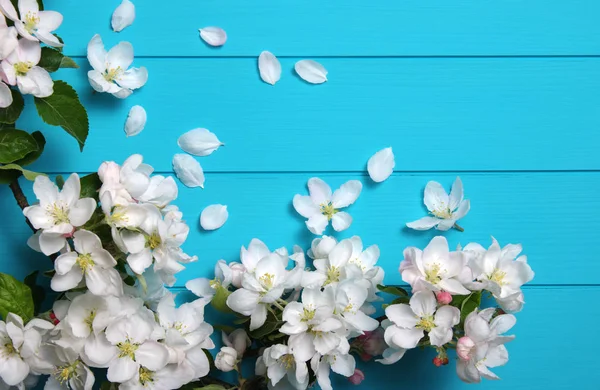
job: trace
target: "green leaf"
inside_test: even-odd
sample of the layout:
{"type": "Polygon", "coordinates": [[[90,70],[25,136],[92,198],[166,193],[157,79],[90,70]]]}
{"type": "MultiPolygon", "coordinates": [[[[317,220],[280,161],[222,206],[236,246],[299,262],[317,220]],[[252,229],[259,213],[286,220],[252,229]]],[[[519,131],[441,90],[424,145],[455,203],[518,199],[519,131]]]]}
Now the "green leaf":
{"type": "Polygon", "coordinates": [[[260,339],[271,334],[277,330],[280,326],[282,324],[276,316],[269,310],[265,323],[259,328],[249,332],[250,337],[253,339],[260,339]]]}
{"type": "Polygon", "coordinates": [[[26,166],[31,164],[37,160],[41,155],[44,149],[46,142],[45,138],[40,131],[34,131],[31,135],[36,142],[38,147],[37,150],[30,153],[23,158],[19,160],[15,161],[16,164],[22,166],[26,166]]]}
{"type": "Polygon", "coordinates": [[[13,313],[20,316],[26,324],[34,315],[34,304],[31,291],[29,287],[8,274],[0,273],[0,317],[6,319],[7,313],[13,313]]]}
{"type": "Polygon", "coordinates": [[[408,296],[408,295],[407,291],[400,287],[396,286],[391,286],[377,285],[377,287],[379,291],[398,296],[408,296]]]}
{"type": "Polygon", "coordinates": [[[30,274],[24,279],[24,283],[30,288],[32,294],[34,305],[34,315],[39,314],[41,305],[44,302],[46,295],[45,289],[41,286],[37,284],[37,278],[40,272],[36,270],[30,274]]]}
{"type": "Polygon", "coordinates": [[[227,389],[223,386],[214,384],[210,384],[212,385],[209,385],[201,387],[196,387],[192,390],[225,390],[227,389]]]}
{"type": "MultiPolygon", "coordinates": [[[[16,176],[18,177],[21,173],[27,180],[34,181],[37,176],[44,175],[43,173],[34,172],[29,170],[27,170],[16,164],[8,164],[0,166],[0,171],[16,171],[20,171],[20,174],[16,176]]],[[[0,181],[2,181],[2,177],[1,172],[0,173],[0,181]]]]}
{"type": "Polygon", "coordinates": [[[468,315],[479,307],[481,303],[481,291],[477,291],[479,292],[474,292],[467,296],[462,302],[460,306],[461,318],[461,322],[465,322],[464,321],[468,315]]]}
{"type": "Polygon", "coordinates": [[[232,313],[232,310],[228,307],[226,303],[227,299],[231,293],[228,289],[220,285],[216,289],[216,293],[211,301],[211,305],[217,310],[224,313],[232,313]]]}
{"type": "Polygon", "coordinates": [[[88,197],[96,199],[98,201],[99,192],[98,192],[102,184],[97,173],[93,173],[87,175],[80,178],[81,188],[81,192],[80,197],[84,198],[88,197]]]}
{"type": "Polygon", "coordinates": [[[236,328],[232,326],[228,325],[222,325],[216,324],[218,325],[213,325],[213,328],[220,331],[225,331],[223,332],[229,333],[233,332],[236,328]]]}
{"type": "Polygon", "coordinates": [[[61,175],[57,175],[55,178],[55,182],[60,191],[63,187],[64,186],[65,180],[63,176],[61,175]]]}
{"type": "Polygon", "coordinates": [[[100,390],[116,390],[118,389],[118,385],[107,381],[103,381],[100,387],[100,390]]]}
{"type": "Polygon", "coordinates": [[[12,124],[15,123],[20,116],[23,110],[24,106],[24,100],[22,94],[16,89],[11,89],[12,99],[13,97],[13,103],[9,107],[5,108],[0,108],[0,123],[12,124]]]}
{"type": "Polygon", "coordinates": [[[87,112],[81,103],[77,94],[73,88],[63,81],[57,80],[54,83],[54,93],[50,96],[46,98],[34,98],[35,103],[38,113],[44,122],[48,124],[61,127],[78,141],[81,150],[82,150],[88,135],[89,129],[89,124],[87,112]]]}
{"type": "Polygon", "coordinates": [[[214,359],[212,355],[208,349],[203,349],[203,351],[205,354],[209,362],[209,365],[211,370],[215,368],[214,359]]]}
{"type": "Polygon", "coordinates": [[[56,49],[49,47],[43,47],[40,61],[37,65],[43,68],[49,72],[54,72],[61,68],[79,68],[72,58],[66,56],[56,49]]]}
{"type": "Polygon", "coordinates": [[[0,131],[2,130],[9,129],[13,129],[15,128],[15,124],[1,123],[0,121],[0,131]]]}
{"type": "Polygon", "coordinates": [[[8,129],[0,131],[0,163],[6,164],[11,163],[23,158],[29,154],[38,151],[38,144],[32,135],[24,131],[15,129],[8,129]]]}

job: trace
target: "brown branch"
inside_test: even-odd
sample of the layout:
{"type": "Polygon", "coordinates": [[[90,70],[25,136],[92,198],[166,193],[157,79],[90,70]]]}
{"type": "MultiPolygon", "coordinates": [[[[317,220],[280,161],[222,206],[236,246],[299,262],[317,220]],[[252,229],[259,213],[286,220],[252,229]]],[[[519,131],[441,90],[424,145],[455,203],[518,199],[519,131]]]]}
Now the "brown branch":
{"type": "MultiPolygon", "coordinates": [[[[23,192],[17,178],[14,181],[9,184],[9,188],[10,188],[19,206],[22,210],[29,206],[28,200],[23,192]]],[[[34,233],[37,231],[27,218],[24,219],[28,225],[34,233]]]]}

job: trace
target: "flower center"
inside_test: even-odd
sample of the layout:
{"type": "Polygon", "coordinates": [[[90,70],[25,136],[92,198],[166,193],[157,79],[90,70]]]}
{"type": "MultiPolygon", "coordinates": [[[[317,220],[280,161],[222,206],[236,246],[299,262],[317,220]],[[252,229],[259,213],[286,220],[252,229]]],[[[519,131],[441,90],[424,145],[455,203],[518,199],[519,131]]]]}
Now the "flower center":
{"type": "Polygon", "coordinates": [[[162,241],[160,236],[155,232],[150,235],[146,237],[146,246],[153,250],[157,248],[161,245],[162,241]]]}
{"type": "Polygon", "coordinates": [[[36,31],[38,23],[40,22],[40,20],[36,13],[30,11],[25,15],[24,26],[25,30],[29,33],[31,34],[35,31],[36,31]]]}
{"type": "Polygon", "coordinates": [[[441,274],[440,276],[441,267],[438,263],[434,263],[425,270],[425,280],[434,285],[438,283],[442,280],[441,274]]]}
{"type": "Polygon", "coordinates": [[[314,319],[315,315],[315,310],[313,309],[305,308],[304,307],[302,316],[301,321],[307,322],[314,319]]]}
{"type": "Polygon", "coordinates": [[[434,328],[436,327],[435,323],[433,321],[433,316],[425,316],[427,317],[422,317],[415,327],[424,330],[424,331],[429,332],[434,328]]]}
{"type": "Polygon", "coordinates": [[[70,223],[68,213],[68,208],[64,205],[60,203],[55,203],[47,207],[47,211],[54,220],[54,222],[56,225],[64,223],[70,223]]]}
{"type": "Polygon", "coordinates": [[[31,69],[34,65],[32,62],[18,62],[13,65],[13,66],[17,76],[25,76],[31,69]]]}
{"type": "Polygon", "coordinates": [[[330,221],[335,213],[339,212],[333,206],[331,202],[330,202],[326,204],[321,204],[320,207],[321,213],[326,216],[330,221]]]}
{"type": "Polygon", "coordinates": [[[214,289],[216,290],[217,289],[221,286],[221,282],[217,277],[209,282],[209,286],[214,289]]]}
{"type": "Polygon", "coordinates": [[[110,224],[123,223],[127,223],[129,219],[127,216],[126,212],[116,207],[108,219],[109,223],[110,224]]]}
{"type": "Polygon", "coordinates": [[[77,263],[84,273],[90,270],[95,264],[90,254],[81,254],[77,257],[76,261],[77,263]]]}
{"type": "Polygon", "coordinates": [[[502,286],[506,284],[504,281],[505,275],[506,277],[506,272],[502,271],[498,269],[494,269],[494,270],[490,276],[489,274],[489,280],[496,282],[498,285],[502,286]]]}
{"type": "Polygon", "coordinates": [[[340,282],[339,281],[341,274],[341,273],[338,267],[332,266],[327,269],[327,273],[326,274],[327,278],[324,284],[324,286],[328,285],[328,284],[340,282]]]}
{"type": "Polygon", "coordinates": [[[123,72],[123,71],[119,65],[117,68],[112,68],[106,71],[104,75],[105,80],[109,82],[112,82],[119,77],[120,77],[123,72]]]}
{"type": "Polygon", "coordinates": [[[353,258],[349,260],[349,263],[353,264],[360,268],[363,272],[366,270],[366,267],[359,258],[353,258]]]}
{"type": "Polygon", "coordinates": [[[279,363],[288,370],[292,368],[295,362],[295,360],[292,354],[286,354],[284,355],[278,359],[279,363]]]}
{"type": "Polygon", "coordinates": [[[93,323],[96,316],[96,309],[92,309],[94,310],[91,310],[89,315],[84,319],[84,323],[87,324],[91,332],[92,330],[93,332],[93,323]]]}
{"type": "Polygon", "coordinates": [[[266,290],[270,290],[274,285],[274,281],[275,277],[274,275],[269,273],[266,273],[259,277],[259,280],[262,285],[266,290]]]}
{"type": "Polygon", "coordinates": [[[62,384],[68,381],[73,378],[76,374],[76,369],[79,362],[80,361],[76,361],[70,365],[60,366],[53,372],[53,376],[57,379],[58,382],[62,384]]]}
{"type": "Polygon", "coordinates": [[[142,386],[146,386],[148,384],[153,382],[154,380],[153,378],[154,372],[153,372],[142,366],[141,366],[139,370],[139,381],[142,386]]]}
{"type": "Polygon", "coordinates": [[[448,219],[452,218],[452,212],[449,207],[443,207],[443,204],[440,208],[435,210],[431,212],[431,214],[439,218],[444,219],[448,219]]]}
{"type": "Polygon", "coordinates": [[[132,343],[128,340],[125,341],[117,344],[117,347],[119,350],[118,358],[128,357],[133,360],[135,360],[135,353],[139,346],[139,344],[132,343]]]}
{"type": "Polygon", "coordinates": [[[177,322],[173,324],[173,328],[177,330],[178,331],[183,334],[187,327],[188,326],[180,322],[177,322]]]}
{"type": "Polygon", "coordinates": [[[352,313],[353,311],[354,305],[352,303],[348,303],[346,307],[344,307],[343,312],[344,313],[352,313]]]}
{"type": "Polygon", "coordinates": [[[18,352],[13,345],[12,342],[6,342],[3,346],[3,355],[7,357],[13,355],[17,354],[18,352]]]}

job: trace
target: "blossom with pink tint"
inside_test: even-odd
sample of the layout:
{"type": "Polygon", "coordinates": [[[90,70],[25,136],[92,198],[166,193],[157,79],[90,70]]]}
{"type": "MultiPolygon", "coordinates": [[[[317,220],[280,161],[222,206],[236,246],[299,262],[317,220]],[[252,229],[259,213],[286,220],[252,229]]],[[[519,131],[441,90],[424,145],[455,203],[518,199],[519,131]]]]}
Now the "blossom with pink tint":
{"type": "Polygon", "coordinates": [[[246,271],[246,269],[244,265],[240,263],[234,262],[232,262],[228,265],[232,272],[232,279],[231,283],[234,287],[238,288],[242,288],[242,283],[243,275],[246,271]]]}
{"type": "Polygon", "coordinates": [[[365,377],[364,373],[360,370],[359,369],[355,369],[354,374],[349,377],[348,376],[348,381],[353,384],[356,385],[360,385],[365,378],[365,377]]]}
{"type": "Polygon", "coordinates": [[[467,361],[470,360],[470,353],[471,349],[475,346],[475,342],[470,338],[465,336],[458,339],[456,350],[458,356],[462,359],[467,361]]]}
{"type": "Polygon", "coordinates": [[[367,331],[358,338],[362,343],[364,353],[373,356],[377,356],[382,355],[383,351],[387,348],[384,338],[384,331],[382,328],[378,328],[373,331],[367,331]]]}
{"type": "Polygon", "coordinates": [[[445,291],[440,291],[436,293],[436,297],[439,304],[442,305],[447,305],[451,303],[452,299],[452,295],[449,293],[445,291]]]}

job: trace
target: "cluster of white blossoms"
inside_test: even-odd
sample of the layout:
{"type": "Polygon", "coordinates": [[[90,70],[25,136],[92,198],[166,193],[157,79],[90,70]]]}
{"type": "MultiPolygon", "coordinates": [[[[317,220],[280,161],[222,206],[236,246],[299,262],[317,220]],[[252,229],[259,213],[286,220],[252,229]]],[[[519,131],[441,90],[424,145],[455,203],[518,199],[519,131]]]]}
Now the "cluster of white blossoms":
{"type": "MultiPolygon", "coordinates": [[[[370,316],[376,311],[372,303],[381,300],[376,294],[378,285],[383,280],[384,272],[376,263],[379,257],[379,248],[375,245],[364,249],[361,239],[357,236],[339,241],[331,237],[325,236],[314,240],[308,253],[314,267],[309,267],[302,249],[296,245],[291,255],[284,247],[271,252],[261,240],[253,239],[248,248],[242,247],[239,262],[226,263],[222,260],[218,262],[215,271],[215,278],[211,280],[203,278],[189,281],[185,286],[198,296],[216,301],[224,301],[229,309],[246,317],[249,321],[248,330],[252,340],[267,337],[274,341],[261,350],[256,365],[256,375],[266,375],[270,386],[281,388],[306,389],[309,385],[309,368],[313,372],[320,387],[325,390],[332,388],[329,377],[330,370],[350,378],[355,372],[355,359],[350,353],[350,340],[379,328],[379,322],[370,316]]],[[[218,368],[224,371],[236,369],[245,348],[236,348],[226,345],[217,356],[218,368]]],[[[240,341],[243,346],[249,345],[240,341]]]]}
{"type": "Polygon", "coordinates": [[[534,275],[525,256],[516,257],[521,253],[521,246],[510,244],[501,249],[496,239],[487,250],[477,243],[450,252],[446,238],[437,235],[424,250],[413,247],[406,248],[400,268],[403,280],[410,285],[414,294],[408,303],[392,304],[385,309],[387,318],[382,325],[385,329],[384,337],[388,347],[383,354],[382,363],[391,364],[402,358],[406,350],[421,346],[434,346],[438,352],[437,362],[447,364],[446,348],[456,348],[459,359],[457,370],[460,379],[469,382],[479,382],[481,378],[498,379],[488,368],[505,364],[508,360],[508,354],[504,345],[514,337],[502,335],[513,326],[517,319],[510,313],[521,311],[524,301],[521,286],[533,279],[534,275]],[[479,311],[482,290],[488,291],[501,309],[490,308],[479,311]],[[464,322],[461,330],[457,326],[461,321],[461,310],[450,303],[458,301],[462,303],[464,322]],[[473,307],[466,311],[466,304],[474,295],[473,307]]]}
{"type": "Polygon", "coordinates": [[[53,11],[40,11],[37,0],[19,0],[18,5],[18,13],[10,0],[0,0],[0,108],[6,108],[12,104],[13,98],[9,86],[17,86],[22,94],[30,94],[40,98],[47,97],[53,94],[53,82],[48,72],[38,65],[41,58],[41,44],[59,48],[64,46],[52,32],[62,24],[63,17],[60,13],[53,11]],[[7,26],[7,19],[12,22],[13,26],[7,26]]]}
{"type": "Polygon", "coordinates": [[[29,241],[31,247],[48,255],[56,255],[51,285],[53,291],[64,292],[46,317],[49,321],[34,319],[25,324],[18,316],[10,313],[0,325],[0,388],[30,386],[38,375],[50,375],[45,389],[92,389],[94,377],[90,368],[105,368],[108,380],[124,389],[175,389],[208,374],[210,366],[205,350],[215,347],[210,337],[214,329],[204,321],[204,307],[210,300],[200,299],[176,307],[173,294],[164,287],[174,283],[176,273],[184,268],[183,264],[197,259],[184,253],[180,247],[187,237],[189,230],[176,206],[170,204],[177,196],[177,186],[171,177],[152,175],[152,167],[143,163],[141,155],[132,155],[121,166],[113,162],[104,162],[97,172],[102,184],[98,191],[100,207],[94,198],[80,198],[81,182],[77,174],[72,174],[59,189],[47,176],[37,176],[33,189],[40,203],[24,208],[24,214],[37,231],[29,241]]]}

